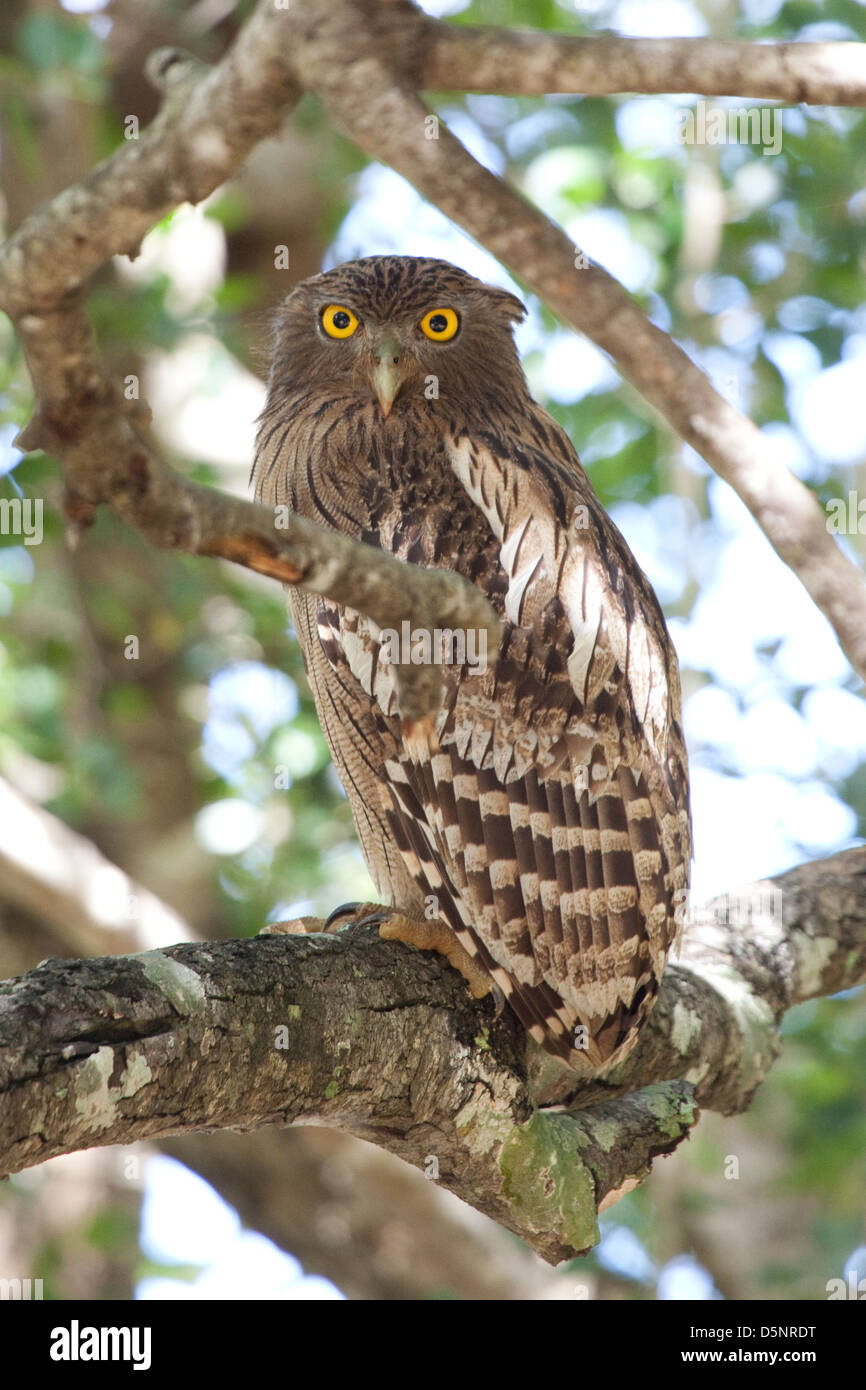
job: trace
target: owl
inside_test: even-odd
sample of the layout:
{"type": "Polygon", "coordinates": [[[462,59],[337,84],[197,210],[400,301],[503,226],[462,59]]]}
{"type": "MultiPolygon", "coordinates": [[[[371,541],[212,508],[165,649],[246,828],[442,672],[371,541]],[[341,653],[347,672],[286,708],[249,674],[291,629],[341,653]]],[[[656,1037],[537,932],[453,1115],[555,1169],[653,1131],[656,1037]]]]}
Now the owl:
{"type": "Polygon", "coordinates": [[[466,633],[440,643],[445,695],[429,729],[408,731],[398,714],[393,665],[408,653],[358,612],[298,589],[289,593],[293,618],[319,717],[349,801],[371,876],[383,901],[381,934],[441,950],[465,973],[475,995],[493,988],[536,1042],[580,1072],[601,1073],[628,1054],[653,1001],[683,914],[691,856],[687,765],[676,659],[654,591],[595,494],[565,431],[531,397],[517,353],[512,328],[526,313],[520,300],[442,260],[385,255],[350,262],[298,284],[278,310],[267,400],[259,424],[253,473],[256,495],[414,565],[454,570],[481,590],[502,620],[502,645],[484,661],[466,633]]]}

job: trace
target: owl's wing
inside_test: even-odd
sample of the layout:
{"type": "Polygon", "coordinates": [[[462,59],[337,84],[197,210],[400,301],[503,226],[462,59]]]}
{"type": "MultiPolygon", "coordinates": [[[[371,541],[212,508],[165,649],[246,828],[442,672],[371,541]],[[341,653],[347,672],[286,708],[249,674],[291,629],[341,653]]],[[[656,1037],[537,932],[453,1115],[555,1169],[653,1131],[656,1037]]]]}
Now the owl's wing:
{"type": "MultiPolygon", "coordinates": [[[[676,662],[655,596],[616,528],[600,507],[565,434],[545,416],[544,448],[498,435],[447,440],[449,465],[483,518],[483,545],[495,552],[479,570],[505,627],[497,663],[484,672],[472,659],[446,666],[446,697],[430,742],[401,736],[390,673],[363,621],[344,609],[339,617],[341,650],[383,717],[388,731],[383,809],[396,845],[419,891],[432,897],[466,949],[490,971],[530,1034],[574,1065],[608,1066],[628,1050],[655,996],[685,895],[691,853],[685,752],[681,733],[676,662]]],[[[328,618],[319,636],[328,642],[328,618]]],[[[463,635],[471,658],[472,634],[463,635]]]]}
{"type": "Polygon", "coordinates": [[[454,440],[449,453],[455,473],[484,516],[496,543],[507,587],[502,606],[508,624],[490,690],[474,679],[460,682],[440,735],[442,752],[418,769],[428,784],[427,805],[438,811],[449,864],[472,903],[473,924],[494,961],[511,975],[508,984],[496,968],[493,973],[536,1037],[538,1013],[559,1051],[577,1038],[593,1066],[605,1065],[627,1050],[655,994],[676,929],[691,857],[686,761],[681,732],[677,665],[655,596],[620,535],[596,500],[567,438],[548,423],[544,448],[498,437],[454,440]]]}

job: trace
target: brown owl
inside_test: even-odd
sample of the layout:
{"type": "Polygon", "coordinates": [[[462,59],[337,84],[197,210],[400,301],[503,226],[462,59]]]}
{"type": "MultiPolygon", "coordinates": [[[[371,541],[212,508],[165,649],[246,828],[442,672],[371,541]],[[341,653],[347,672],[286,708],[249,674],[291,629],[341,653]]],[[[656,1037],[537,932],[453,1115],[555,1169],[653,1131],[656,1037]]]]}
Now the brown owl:
{"type": "Polygon", "coordinates": [[[654,1000],[685,902],[691,857],[687,770],[676,659],[657,599],[620,533],[601,507],[567,435],[530,395],[513,341],[512,325],[526,312],[518,299],[438,259],[375,255],[298,283],[278,312],[274,355],[254,466],[256,495],[416,565],[456,570],[485,593],[504,623],[499,657],[485,664],[469,639],[444,649],[445,697],[429,737],[406,736],[397,711],[391,657],[378,627],[352,610],[294,590],[290,602],[319,716],[350,803],[369,870],[388,906],[381,934],[438,948],[464,969],[477,995],[496,984],[532,1038],[579,1070],[604,1070],[628,1052],[654,1000]]]}

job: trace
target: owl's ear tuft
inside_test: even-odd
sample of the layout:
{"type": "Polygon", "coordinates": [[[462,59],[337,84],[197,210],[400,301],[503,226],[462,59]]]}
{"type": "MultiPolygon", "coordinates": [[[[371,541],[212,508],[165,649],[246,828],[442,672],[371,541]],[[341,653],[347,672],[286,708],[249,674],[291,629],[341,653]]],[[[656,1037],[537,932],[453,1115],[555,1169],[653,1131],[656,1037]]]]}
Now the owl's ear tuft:
{"type": "Polygon", "coordinates": [[[496,287],[488,287],[488,292],[493,302],[504,311],[509,319],[516,323],[522,322],[527,313],[526,307],[519,298],[507,291],[496,287]]]}

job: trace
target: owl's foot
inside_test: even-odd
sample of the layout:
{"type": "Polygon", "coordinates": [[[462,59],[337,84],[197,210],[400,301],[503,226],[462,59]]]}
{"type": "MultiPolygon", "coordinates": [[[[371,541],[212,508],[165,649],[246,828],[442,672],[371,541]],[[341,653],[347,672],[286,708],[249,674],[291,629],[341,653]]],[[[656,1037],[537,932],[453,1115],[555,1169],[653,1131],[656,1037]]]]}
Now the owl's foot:
{"type": "Polygon", "coordinates": [[[351,924],[356,924],[367,920],[371,915],[388,910],[383,908],[382,904],[373,902],[351,902],[340,905],[332,911],[325,920],[322,930],[327,933],[333,933],[351,924]]]}
{"type": "Polygon", "coordinates": [[[388,908],[380,908],[361,920],[370,923],[378,923],[380,938],[387,940],[397,940],[423,950],[433,950],[443,955],[468,983],[472,996],[478,1000],[492,991],[499,993],[490,976],[461,944],[452,929],[440,918],[426,919],[412,918],[388,908]]]}
{"type": "Polygon", "coordinates": [[[427,919],[413,918],[381,904],[368,903],[346,903],[333,910],[324,923],[324,932],[334,932],[347,925],[379,925],[379,935],[386,940],[398,940],[422,950],[434,950],[445,957],[449,962],[466,980],[473,998],[481,999],[492,992],[495,1003],[495,1016],[499,1017],[505,1002],[502,992],[484,968],[466,951],[451,928],[441,918],[427,919]]]}

